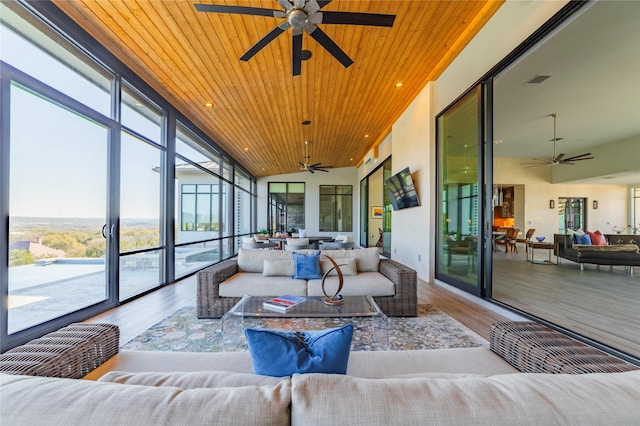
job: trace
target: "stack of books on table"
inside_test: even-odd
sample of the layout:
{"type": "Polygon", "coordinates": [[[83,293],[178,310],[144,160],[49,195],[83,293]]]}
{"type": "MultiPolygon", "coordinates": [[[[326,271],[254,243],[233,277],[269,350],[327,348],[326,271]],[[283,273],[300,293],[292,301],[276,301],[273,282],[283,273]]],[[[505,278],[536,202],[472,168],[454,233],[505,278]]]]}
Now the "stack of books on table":
{"type": "Polygon", "coordinates": [[[297,306],[305,302],[306,298],[302,296],[283,295],[263,302],[263,308],[268,310],[280,312],[285,313],[297,306]]]}

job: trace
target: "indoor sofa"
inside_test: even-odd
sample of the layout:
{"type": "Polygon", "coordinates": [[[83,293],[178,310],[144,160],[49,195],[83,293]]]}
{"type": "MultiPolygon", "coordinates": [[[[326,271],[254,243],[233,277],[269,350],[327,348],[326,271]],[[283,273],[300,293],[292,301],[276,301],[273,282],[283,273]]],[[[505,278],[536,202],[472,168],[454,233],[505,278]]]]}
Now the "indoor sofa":
{"type": "Polygon", "coordinates": [[[318,425],[339,424],[396,425],[593,424],[622,425],[635,424],[640,416],[640,370],[605,354],[599,355],[578,342],[532,323],[505,323],[494,325],[491,336],[491,347],[407,351],[351,352],[346,375],[316,373],[274,377],[253,374],[249,352],[211,353],[117,351],[117,326],[88,324],[89,328],[97,330],[84,333],[76,324],[72,335],[86,334],[74,343],[63,331],[0,356],[0,423],[8,425],[185,425],[318,425]],[[563,373],[566,366],[574,373],[577,366],[587,374],[539,374],[543,372],[563,373]],[[88,373],[83,369],[91,363],[102,363],[88,373]],[[32,376],[37,372],[61,377],[32,376]],[[81,376],[84,380],[65,378],[81,376]]]}
{"type": "MultiPolygon", "coordinates": [[[[260,296],[278,296],[286,294],[297,296],[323,296],[322,279],[293,279],[294,273],[293,251],[240,249],[237,257],[216,264],[197,273],[197,318],[218,318],[223,315],[245,295],[260,296]]],[[[390,259],[380,259],[378,247],[349,250],[321,250],[320,263],[322,273],[329,271],[333,266],[325,255],[329,256],[337,262],[343,274],[344,284],[340,294],[344,296],[363,295],[372,295],[380,308],[387,316],[417,316],[417,276],[416,271],[390,259]]],[[[338,277],[334,269],[326,278],[325,289],[330,296],[338,289],[338,277]]],[[[299,250],[294,253],[307,254],[313,250],[299,250]]]]}
{"type": "Polygon", "coordinates": [[[634,266],[640,266],[640,236],[634,235],[604,234],[607,244],[605,245],[581,244],[575,243],[573,236],[568,234],[554,234],[554,241],[556,248],[558,259],[566,259],[580,264],[581,271],[585,264],[629,266],[632,275],[634,266]]]}

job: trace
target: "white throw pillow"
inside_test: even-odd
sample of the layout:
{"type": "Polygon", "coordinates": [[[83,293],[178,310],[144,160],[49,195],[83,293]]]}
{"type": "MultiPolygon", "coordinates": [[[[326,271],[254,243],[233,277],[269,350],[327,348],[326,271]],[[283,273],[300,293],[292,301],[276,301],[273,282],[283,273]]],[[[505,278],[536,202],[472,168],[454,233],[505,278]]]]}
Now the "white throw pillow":
{"type": "Polygon", "coordinates": [[[347,235],[339,234],[334,238],[335,243],[336,242],[344,242],[345,238],[349,237],[347,235]]]}
{"type": "Polygon", "coordinates": [[[350,235],[348,235],[348,237],[347,235],[343,241],[343,243],[350,243],[354,242],[354,237],[350,235]]]}
{"type": "Polygon", "coordinates": [[[263,276],[287,276],[292,277],[294,273],[294,260],[287,260],[265,259],[263,266],[263,276]]]}
{"type": "Polygon", "coordinates": [[[251,244],[255,243],[255,239],[252,237],[242,237],[243,244],[251,244]]]}

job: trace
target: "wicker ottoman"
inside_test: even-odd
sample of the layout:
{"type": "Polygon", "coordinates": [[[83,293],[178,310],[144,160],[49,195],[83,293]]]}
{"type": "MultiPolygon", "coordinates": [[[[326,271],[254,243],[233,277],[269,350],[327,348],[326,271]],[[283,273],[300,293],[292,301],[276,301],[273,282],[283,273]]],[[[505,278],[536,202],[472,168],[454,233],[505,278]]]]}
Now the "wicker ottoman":
{"type": "Polygon", "coordinates": [[[119,329],[117,325],[107,324],[75,323],[10,350],[0,356],[0,372],[8,374],[72,378],[80,379],[119,352],[119,329]]]}
{"type": "Polygon", "coordinates": [[[490,348],[521,372],[533,373],[572,374],[615,372],[621,372],[635,370],[639,368],[615,357],[540,324],[533,322],[500,322],[492,325],[490,336],[490,348]]]}

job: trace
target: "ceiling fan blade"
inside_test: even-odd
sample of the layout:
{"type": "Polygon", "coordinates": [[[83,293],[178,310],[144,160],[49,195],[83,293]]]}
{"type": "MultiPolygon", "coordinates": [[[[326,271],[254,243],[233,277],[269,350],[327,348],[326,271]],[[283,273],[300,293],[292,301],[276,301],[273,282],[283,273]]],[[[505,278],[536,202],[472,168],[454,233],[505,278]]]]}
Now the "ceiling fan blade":
{"type": "Polygon", "coordinates": [[[563,161],[563,164],[570,164],[576,161],[590,160],[596,158],[594,157],[587,157],[583,158],[578,158],[568,159],[563,161]]]}
{"type": "Polygon", "coordinates": [[[310,168],[309,167],[308,171],[313,174],[314,174],[314,170],[310,168]]]}
{"type": "Polygon", "coordinates": [[[554,161],[561,161],[562,159],[565,155],[564,153],[559,153],[557,157],[555,157],[554,161]]]}
{"type": "Polygon", "coordinates": [[[271,9],[237,6],[216,5],[208,4],[194,4],[195,8],[200,12],[226,13],[233,14],[240,14],[261,16],[276,17],[282,14],[282,11],[271,9]]]}
{"type": "Polygon", "coordinates": [[[256,54],[268,44],[285,31],[290,25],[287,21],[277,26],[267,34],[255,44],[242,56],[239,58],[243,61],[248,61],[256,54]]]}
{"type": "Polygon", "coordinates": [[[329,170],[319,169],[315,169],[318,171],[325,172],[329,172],[329,170]]]}
{"type": "Polygon", "coordinates": [[[340,12],[329,11],[323,12],[322,24],[343,24],[360,25],[377,26],[392,27],[395,19],[395,15],[347,12],[340,12]]]}
{"type": "Polygon", "coordinates": [[[333,56],[346,68],[353,64],[353,62],[345,52],[319,28],[317,26],[313,25],[314,28],[307,32],[321,45],[333,56]]]}
{"type": "MultiPolygon", "coordinates": [[[[578,155],[565,159],[565,161],[574,161],[578,159],[587,159],[582,157],[587,157],[592,155],[592,153],[586,153],[584,154],[578,155]]],[[[593,159],[595,157],[591,157],[588,159],[593,159]]]]}
{"type": "Polygon", "coordinates": [[[292,75],[296,76],[301,74],[302,52],[302,34],[293,34],[292,37],[293,48],[292,49],[292,75]]]}
{"type": "Polygon", "coordinates": [[[330,3],[331,3],[332,0],[317,0],[317,2],[320,8],[321,9],[330,3]]]}
{"type": "Polygon", "coordinates": [[[299,9],[303,9],[305,5],[305,0],[293,0],[293,4],[295,8],[299,9]]]}
{"type": "Polygon", "coordinates": [[[308,167],[315,168],[317,167],[320,166],[321,162],[320,162],[313,164],[308,167]]]}

